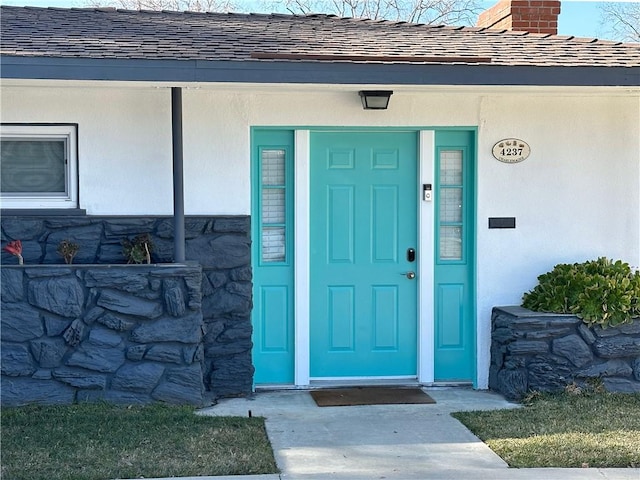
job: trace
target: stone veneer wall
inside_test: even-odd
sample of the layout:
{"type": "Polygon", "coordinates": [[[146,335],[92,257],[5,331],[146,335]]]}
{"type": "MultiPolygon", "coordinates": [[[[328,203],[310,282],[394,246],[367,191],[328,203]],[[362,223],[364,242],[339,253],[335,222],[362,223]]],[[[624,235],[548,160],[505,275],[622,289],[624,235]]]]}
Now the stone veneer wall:
{"type": "Polygon", "coordinates": [[[157,400],[172,403],[202,405],[204,401],[203,364],[202,271],[199,265],[173,265],[164,266],[37,266],[25,267],[3,266],[1,292],[2,303],[1,340],[2,405],[21,405],[33,403],[60,404],[103,400],[116,403],[146,403],[157,400]]]}
{"type": "Polygon", "coordinates": [[[489,387],[501,393],[510,399],[520,399],[530,391],[560,391],[573,382],[580,385],[591,379],[599,379],[608,391],[629,393],[640,392],[640,319],[636,319],[633,323],[604,329],[598,326],[589,327],[575,316],[534,312],[520,307],[495,307],[492,314],[492,336],[489,387]]]}
{"type": "MultiPolygon", "coordinates": [[[[203,371],[205,388],[213,398],[251,393],[254,371],[251,358],[251,340],[252,278],[250,242],[250,218],[246,216],[221,216],[211,217],[195,216],[186,218],[186,259],[202,265],[202,313],[205,325],[203,371]]],[[[57,216],[11,216],[4,213],[1,219],[2,245],[11,240],[22,240],[25,265],[44,264],[64,264],[63,260],[56,252],[59,242],[66,239],[79,244],[80,248],[73,265],[88,264],[122,264],[126,262],[122,254],[122,239],[149,232],[154,243],[152,261],[156,263],[169,263],[173,261],[173,217],[57,216]]],[[[16,265],[16,259],[2,250],[2,265],[16,265]]]]}

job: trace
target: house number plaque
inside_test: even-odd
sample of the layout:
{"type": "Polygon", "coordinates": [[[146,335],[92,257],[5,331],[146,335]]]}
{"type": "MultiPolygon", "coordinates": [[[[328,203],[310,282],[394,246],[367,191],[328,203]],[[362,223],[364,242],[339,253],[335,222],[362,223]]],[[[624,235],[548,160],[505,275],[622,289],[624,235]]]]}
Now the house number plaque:
{"type": "Polygon", "coordinates": [[[529,145],[521,139],[509,138],[501,140],[495,144],[492,150],[493,156],[498,160],[505,163],[518,163],[523,161],[529,157],[531,151],[529,145]]]}

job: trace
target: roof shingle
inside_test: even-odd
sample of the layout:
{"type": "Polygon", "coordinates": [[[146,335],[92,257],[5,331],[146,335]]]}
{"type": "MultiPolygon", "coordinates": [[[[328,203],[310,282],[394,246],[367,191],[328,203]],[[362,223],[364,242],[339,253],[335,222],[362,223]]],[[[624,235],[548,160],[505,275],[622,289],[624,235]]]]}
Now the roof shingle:
{"type": "Polygon", "coordinates": [[[310,62],[467,64],[488,63],[501,66],[640,67],[640,44],[626,44],[599,40],[463,27],[450,27],[344,18],[321,14],[302,16],[280,15],[133,11],[106,9],[68,9],[2,6],[0,54],[15,57],[38,57],[115,59],[270,62],[310,62]]]}

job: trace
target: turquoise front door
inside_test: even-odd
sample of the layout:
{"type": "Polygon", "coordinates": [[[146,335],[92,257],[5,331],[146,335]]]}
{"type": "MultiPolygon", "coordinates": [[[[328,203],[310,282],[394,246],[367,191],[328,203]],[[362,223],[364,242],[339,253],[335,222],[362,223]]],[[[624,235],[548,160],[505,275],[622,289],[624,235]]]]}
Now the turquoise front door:
{"type": "Polygon", "coordinates": [[[434,298],[435,304],[435,339],[434,378],[436,382],[453,381],[467,382],[475,379],[475,306],[474,302],[475,254],[475,217],[474,200],[475,174],[474,155],[475,133],[471,131],[444,131],[436,131],[435,174],[435,286],[434,298]]]}
{"type": "Polygon", "coordinates": [[[417,282],[415,275],[417,268],[417,132],[353,132],[311,132],[310,183],[310,378],[415,376],[417,368],[417,282]]]}

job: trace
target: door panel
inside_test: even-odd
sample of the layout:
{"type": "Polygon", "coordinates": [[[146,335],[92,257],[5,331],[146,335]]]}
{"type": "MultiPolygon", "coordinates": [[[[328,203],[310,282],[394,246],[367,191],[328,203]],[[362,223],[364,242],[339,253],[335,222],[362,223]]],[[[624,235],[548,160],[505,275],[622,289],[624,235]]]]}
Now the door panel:
{"type": "Polygon", "coordinates": [[[253,341],[254,384],[291,384],[294,380],[294,319],[293,314],[294,298],[293,244],[293,131],[257,129],[252,132],[252,236],[254,243],[252,250],[252,259],[254,280],[253,341]]]}
{"type": "Polygon", "coordinates": [[[436,381],[472,381],[475,375],[475,309],[473,292],[475,271],[474,244],[474,189],[475,179],[473,151],[474,132],[456,131],[438,131],[436,135],[436,212],[435,293],[435,345],[434,376],[436,381]]]}
{"type": "Polygon", "coordinates": [[[417,202],[416,176],[417,164],[417,134],[408,132],[316,132],[311,134],[311,197],[310,216],[311,258],[310,377],[389,376],[410,376],[416,374],[417,328],[416,281],[402,274],[416,269],[417,262],[408,262],[406,250],[417,246],[416,218],[417,202]]]}

